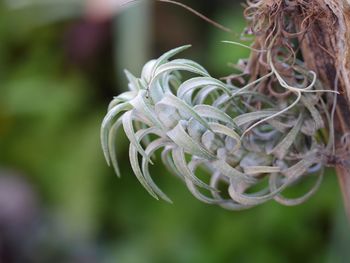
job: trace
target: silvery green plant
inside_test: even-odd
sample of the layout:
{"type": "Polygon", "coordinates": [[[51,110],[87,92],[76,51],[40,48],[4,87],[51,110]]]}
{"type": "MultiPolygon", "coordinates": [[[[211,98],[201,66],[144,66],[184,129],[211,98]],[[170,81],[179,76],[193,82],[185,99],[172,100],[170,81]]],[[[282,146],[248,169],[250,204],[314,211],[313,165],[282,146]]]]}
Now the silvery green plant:
{"type": "Polygon", "coordinates": [[[231,78],[226,82],[213,78],[201,65],[189,59],[169,59],[190,46],[184,46],[169,51],[156,60],[152,60],[146,63],[139,79],[125,70],[129,83],[129,91],[122,93],[111,101],[101,127],[101,142],[106,161],[114,167],[116,174],[120,175],[116,154],[117,132],[122,127],[130,143],[129,150],[129,157],[132,170],[145,189],[156,199],[160,198],[170,202],[170,198],[156,185],[151,176],[149,168],[157,151],[161,152],[161,160],[170,172],[183,181],[191,193],[197,198],[205,203],[216,204],[231,210],[245,209],[273,199],[285,205],[295,205],[301,203],[314,193],[322,180],[324,165],[322,153],[332,146],[332,133],[326,146],[324,142],[325,130],[330,127],[331,117],[322,96],[326,92],[316,78],[316,74],[303,68],[301,64],[295,63],[292,68],[295,81],[291,82],[283,79],[277,68],[283,62],[275,61],[268,52],[269,73],[251,82],[242,74],[234,82],[231,78]],[[303,196],[291,199],[283,196],[283,191],[308,177],[315,178],[313,187],[303,196]],[[190,73],[191,77],[183,81],[181,76],[181,72],[190,73]],[[265,83],[269,83],[267,91],[262,93],[259,89],[265,83]]]}

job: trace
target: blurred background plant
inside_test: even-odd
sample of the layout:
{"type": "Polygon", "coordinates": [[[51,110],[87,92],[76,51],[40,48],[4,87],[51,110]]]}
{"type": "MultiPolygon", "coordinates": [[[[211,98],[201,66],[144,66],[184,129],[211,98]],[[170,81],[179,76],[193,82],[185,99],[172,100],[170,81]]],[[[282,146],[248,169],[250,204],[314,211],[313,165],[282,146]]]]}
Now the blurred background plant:
{"type": "Polygon", "coordinates": [[[221,44],[221,40],[237,40],[245,25],[239,1],[188,0],[183,2],[232,29],[235,35],[219,31],[183,9],[163,3],[143,2],[125,6],[114,15],[105,5],[114,1],[19,1],[9,0],[0,2],[0,199],[0,262],[223,262],[348,262],[350,233],[342,208],[342,202],[334,172],[329,169],[319,190],[308,202],[296,207],[285,207],[271,202],[245,212],[231,212],[201,203],[191,196],[178,180],[164,175],[165,169],[160,165],[151,168],[157,182],[174,201],[174,205],[155,201],[138,185],[127,160],[128,144],[124,137],[120,138],[118,153],[121,158],[122,179],[118,180],[113,171],[105,165],[99,142],[99,127],[111,97],[127,89],[122,69],[127,68],[138,76],[144,63],[174,47],[190,43],[194,46],[184,55],[203,64],[214,77],[227,76],[233,70],[227,65],[250,52],[242,48],[221,44]]]}

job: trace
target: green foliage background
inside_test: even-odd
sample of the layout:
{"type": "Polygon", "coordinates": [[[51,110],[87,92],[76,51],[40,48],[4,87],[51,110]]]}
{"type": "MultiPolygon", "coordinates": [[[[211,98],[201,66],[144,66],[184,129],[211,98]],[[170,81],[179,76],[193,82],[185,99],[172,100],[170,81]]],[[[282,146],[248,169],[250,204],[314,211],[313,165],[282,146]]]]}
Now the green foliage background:
{"type": "MultiPolygon", "coordinates": [[[[317,194],[304,204],[296,207],[284,207],[273,202],[243,212],[230,212],[217,207],[202,204],[189,194],[183,184],[172,177],[159,165],[153,168],[156,180],[174,201],[174,206],[154,200],[142,188],[133,175],[127,159],[127,143],[124,137],[120,138],[118,149],[122,166],[122,177],[120,181],[104,162],[99,142],[99,128],[111,96],[124,90],[123,81],[114,77],[120,73],[113,65],[111,46],[118,45],[118,41],[106,45],[88,69],[72,63],[67,55],[64,35],[80,18],[67,19],[46,23],[40,20],[34,10],[9,10],[0,3],[0,168],[18,171],[32,184],[41,201],[42,210],[59,221],[64,233],[61,241],[49,248],[59,254],[71,249],[66,246],[79,246],[88,242],[96,253],[96,262],[143,262],[158,263],[202,262],[349,262],[349,230],[342,208],[342,201],[334,172],[329,170],[322,185],[317,194]]],[[[162,12],[173,15],[189,27],[183,29],[183,39],[174,38],[173,43],[193,41],[195,46],[184,55],[198,60],[214,75],[219,77],[231,73],[227,63],[248,55],[246,50],[221,44],[220,40],[233,40],[237,38],[220,31],[179,9],[168,7],[154,11],[156,23],[168,23],[160,20],[162,12]]],[[[223,4],[219,1],[211,13],[214,18],[238,32],[244,27],[240,6],[223,4]]],[[[170,48],[172,29],[178,30],[177,26],[170,24],[167,39],[152,39],[152,55],[156,56],[170,48]]],[[[199,10],[208,11],[208,3],[202,5],[197,1],[187,1],[199,10]]],[[[49,256],[40,262],[65,262],[49,256]]],[[[154,35],[160,37],[157,24],[153,28],[154,35]]],[[[42,251],[36,251],[44,254],[46,248],[42,246],[42,251]]]]}

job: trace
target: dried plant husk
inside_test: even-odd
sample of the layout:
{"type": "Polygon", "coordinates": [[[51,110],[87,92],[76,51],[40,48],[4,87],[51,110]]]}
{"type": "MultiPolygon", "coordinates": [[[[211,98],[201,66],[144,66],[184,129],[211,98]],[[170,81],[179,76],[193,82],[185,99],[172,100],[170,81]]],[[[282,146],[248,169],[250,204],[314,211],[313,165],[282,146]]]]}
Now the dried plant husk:
{"type": "Polygon", "coordinates": [[[350,130],[350,39],[350,6],[348,1],[342,0],[317,0],[326,15],[324,19],[319,19],[313,24],[305,38],[305,43],[302,48],[306,63],[309,68],[316,69],[322,81],[331,88],[339,90],[340,94],[337,98],[336,106],[335,127],[335,135],[336,147],[335,154],[330,158],[334,163],[338,176],[341,190],[343,194],[345,207],[350,220],[350,160],[349,141],[345,138],[348,138],[350,130]],[[315,40],[316,41],[323,46],[316,45],[315,40]],[[331,26],[327,26],[331,21],[331,26]]]}
{"type": "MultiPolygon", "coordinates": [[[[334,134],[331,139],[334,140],[333,149],[323,153],[325,163],[336,167],[341,189],[344,197],[345,206],[350,219],[350,158],[349,145],[347,140],[350,129],[350,57],[349,53],[350,37],[350,6],[347,0],[314,0],[310,1],[304,0],[287,1],[279,0],[248,1],[246,12],[256,36],[254,48],[264,48],[268,45],[273,48],[272,39],[276,45],[283,45],[290,50],[290,40],[296,37],[305,68],[314,71],[325,88],[334,90],[340,93],[334,100],[328,99],[328,105],[335,105],[331,113],[334,134]]],[[[250,66],[249,71],[256,75],[260,67],[255,65],[258,59],[262,60],[260,54],[253,54],[250,59],[250,66]]]]}

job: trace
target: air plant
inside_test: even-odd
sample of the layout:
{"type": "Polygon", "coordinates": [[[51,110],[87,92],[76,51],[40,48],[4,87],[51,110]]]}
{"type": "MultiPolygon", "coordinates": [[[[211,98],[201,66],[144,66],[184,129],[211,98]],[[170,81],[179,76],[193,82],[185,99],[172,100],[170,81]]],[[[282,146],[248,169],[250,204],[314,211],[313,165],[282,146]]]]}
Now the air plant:
{"type": "Polygon", "coordinates": [[[171,57],[189,46],[184,46],[168,52],[156,60],[149,61],[144,67],[140,78],[134,77],[130,72],[126,71],[129,82],[129,91],[118,96],[110,103],[108,112],[102,124],[101,137],[103,149],[107,162],[112,164],[119,176],[115,147],[117,130],[122,126],[130,142],[129,155],[132,169],[139,181],[153,197],[170,201],[166,194],[161,191],[152,179],[149,170],[149,165],[155,152],[160,148],[163,162],[170,171],[183,180],[193,195],[204,202],[219,205],[228,209],[241,209],[253,206],[272,199],[287,205],[300,203],[314,193],[322,178],[323,166],[318,154],[326,147],[322,142],[320,132],[325,126],[320,113],[328,114],[325,104],[318,105],[322,100],[321,93],[325,92],[316,80],[315,73],[309,72],[304,76],[304,70],[296,65],[294,73],[300,81],[291,86],[284,81],[271,62],[271,72],[253,82],[248,83],[242,87],[238,87],[231,83],[225,83],[210,76],[204,68],[195,62],[187,59],[176,59],[169,61],[171,57]],[[304,178],[308,174],[314,174],[317,179],[314,187],[303,197],[291,200],[283,197],[280,192],[304,178]],[[266,81],[272,82],[269,95],[258,93],[257,88],[266,81]],[[255,193],[246,193],[254,186],[265,182],[268,177],[268,182],[265,188],[255,193]],[[179,71],[187,71],[197,75],[182,82],[179,71]],[[207,170],[208,184],[199,179],[199,167],[207,170]],[[225,198],[221,193],[224,185],[230,198],[225,198]],[[289,99],[282,96],[283,92],[296,94],[289,99]],[[208,196],[202,190],[207,190],[208,196]]]}
{"type": "MultiPolygon", "coordinates": [[[[345,107],[337,108],[337,99],[347,100],[337,96],[347,82],[346,63],[340,63],[328,52],[339,35],[319,43],[315,32],[321,29],[320,25],[336,25],[344,20],[335,10],[343,7],[334,1],[332,12],[323,1],[249,0],[244,13],[249,25],[242,35],[243,39],[254,37],[253,45],[249,46],[229,41],[224,42],[249,48],[251,52],[249,59],[241,59],[235,67],[239,72],[220,79],[213,78],[199,63],[186,59],[170,59],[190,46],[180,47],[169,51],[156,60],[146,62],[139,79],[126,70],[130,90],[114,98],[102,123],[101,134],[102,147],[108,164],[112,164],[117,174],[120,175],[116,156],[117,130],[122,127],[130,142],[129,155],[132,169],[139,181],[153,197],[172,202],[153,181],[149,167],[156,157],[156,152],[160,152],[161,160],[170,172],[182,180],[192,194],[201,201],[233,210],[245,209],[265,202],[272,199],[284,205],[296,205],[302,203],[316,191],[322,180],[325,166],[335,165],[339,173],[348,212],[350,211],[350,194],[346,187],[349,183],[347,173],[350,139],[344,117],[347,111],[345,107]],[[304,195],[296,198],[286,198],[286,189],[305,181],[312,177],[314,184],[304,195]],[[313,46],[315,55],[310,57],[309,46],[313,46]],[[323,64],[316,62],[324,54],[323,64]],[[184,78],[180,75],[184,72],[192,77],[184,78]],[[328,74],[334,67],[334,74],[328,74]]],[[[229,32],[230,30],[206,19],[215,26],[229,32]]],[[[344,47],[337,54],[345,57],[344,47]]]]}

